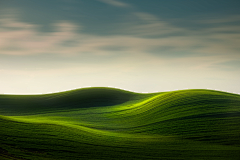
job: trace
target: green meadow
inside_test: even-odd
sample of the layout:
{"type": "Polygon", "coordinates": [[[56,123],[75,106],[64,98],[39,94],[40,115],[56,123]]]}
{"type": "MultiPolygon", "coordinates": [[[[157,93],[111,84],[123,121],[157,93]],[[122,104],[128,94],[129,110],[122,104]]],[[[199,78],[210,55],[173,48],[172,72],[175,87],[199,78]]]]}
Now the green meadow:
{"type": "Polygon", "coordinates": [[[69,160],[88,159],[159,159],[163,160],[167,159],[206,160],[239,160],[240,154],[240,95],[212,90],[196,89],[174,91],[154,93],[137,93],[113,88],[95,87],[56,93],[40,95],[0,95],[0,160],[59,160],[64,159],[69,160]]]}

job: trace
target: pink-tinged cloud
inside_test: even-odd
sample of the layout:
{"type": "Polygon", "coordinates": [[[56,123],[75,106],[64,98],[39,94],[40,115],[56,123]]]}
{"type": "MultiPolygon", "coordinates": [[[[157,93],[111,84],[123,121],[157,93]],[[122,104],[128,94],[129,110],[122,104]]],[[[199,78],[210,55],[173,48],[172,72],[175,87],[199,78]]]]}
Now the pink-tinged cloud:
{"type": "Polygon", "coordinates": [[[238,32],[238,28],[229,26],[222,28],[216,28],[216,32],[212,31],[209,29],[202,30],[200,33],[189,31],[191,34],[175,36],[171,36],[160,38],[155,38],[155,39],[139,37],[142,33],[148,35],[166,33],[171,33],[180,32],[189,33],[186,29],[177,28],[165,22],[158,21],[149,15],[142,14],[140,17],[145,20],[152,19],[155,20],[146,25],[141,25],[139,26],[133,25],[125,31],[133,33],[129,35],[103,36],[98,36],[85,34],[77,31],[82,26],[75,25],[69,22],[61,22],[53,24],[55,27],[55,31],[50,33],[46,33],[38,31],[38,27],[39,26],[17,21],[16,19],[1,19],[0,29],[1,38],[0,41],[0,54],[17,55],[26,55],[50,53],[59,54],[85,54],[108,55],[114,53],[110,50],[106,49],[107,47],[116,46],[124,48],[124,52],[148,54],[149,50],[156,48],[167,47],[173,51],[186,51],[194,53],[223,54],[234,54],[238,53],[240,38],[240,33],[236,34],[230,34],[222,32],[218,33],[218,30],[225,31],[229,30],[238,32]],[[68,42],[73,42],[73,44],[69,46],[64,44],[68,42]],[[193,48],[196,46],[202,46],[198,48],[193,48]]]}

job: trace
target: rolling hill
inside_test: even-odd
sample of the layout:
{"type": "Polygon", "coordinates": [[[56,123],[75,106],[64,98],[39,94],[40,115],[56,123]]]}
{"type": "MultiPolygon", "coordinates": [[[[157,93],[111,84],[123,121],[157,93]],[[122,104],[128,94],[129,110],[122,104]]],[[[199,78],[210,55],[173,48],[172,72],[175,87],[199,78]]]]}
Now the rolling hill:
{"type": "Polygon", "coordinates": [[[41,95],[0,95],[0,159],[114,159],[235,159],[239,159],[240,155],[240,95],[210,90],[196,89],[154,93],[145,94],[132,92],[111,88],[92,87],[57,93],[41,95]]]}

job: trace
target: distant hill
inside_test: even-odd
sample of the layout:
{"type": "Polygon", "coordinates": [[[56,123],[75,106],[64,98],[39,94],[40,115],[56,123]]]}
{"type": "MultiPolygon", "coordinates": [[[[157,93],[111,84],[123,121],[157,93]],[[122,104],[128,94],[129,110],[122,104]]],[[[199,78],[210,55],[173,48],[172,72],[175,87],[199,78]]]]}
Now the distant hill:
{"type": "Polygon", "coordinates": [[[62,92],[50,94],[40,95],[0,95],[0,114],[7,115],[13,115],[32,114],[50,112],[55,112],[59,110],[65,110],[94,107],[111,106],[120,104],[137,99],[151,96],[150,95],[146,95],[113,88],[95,87],[90,88],[85,88],[62,92]]]}

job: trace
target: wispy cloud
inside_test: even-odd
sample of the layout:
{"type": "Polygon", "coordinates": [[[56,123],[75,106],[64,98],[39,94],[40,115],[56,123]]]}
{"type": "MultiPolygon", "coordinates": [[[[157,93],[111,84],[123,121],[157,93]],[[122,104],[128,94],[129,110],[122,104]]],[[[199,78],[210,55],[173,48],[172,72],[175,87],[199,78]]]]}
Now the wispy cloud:
{"type": "Polygon", "coordinates": [[[100,1],[107,4],[114,6],[121,7],[129,7],[130,5],[126,3],[116,0],[98,0],[100,1]]]}
{"type": "Polygon", "coordinates": [[[210,63],[214,64],[235,59],[240,57],[239,52],[240,34],[239,29],[237,26],[225,24],[217,27],[211,27],[196,31],[188,30],[184,28],[177,27],[165,21],[160,20],[159,18],[151,14],[138,12],[132,14],[145,23],[129,23],[125,28],[121,29],[125,34],[119,35],[108,36],[90,35],[80,31],[82,26],[80,26],[68,21],[63,21],[52,24],[54,28],[54,32],[46,33],[38,31],[39,26],[37,25],[20,21],[16,18],[4,18],[0,19],[0,54],[11,55],[29,55],[44,54],[79,55],[107,56],[122,57],[129,55],[134,56],[150,57],[154,56],[160,58],[171,58],[176,59],[185,58],[190,55],[194,55],[197,57],[204,55],[208,58],[215,55],[216,59],[212,58],[212,61],[206,61],[205,65],[201,66],[209,66],[210,63]],[[151,38],[152,35],[160,35],[156,38],[151,38]],[[166,56],[173,54],[176,56],[166,56]]]}
{"type": "Polygon", "coordinates": [[[122,34],[145,37],[169,35],[169,34],[182,33],[186,33],[187,31],[186,29],[174,26],[167,22],[162,20],[155,16],[151,14],[142,12],[134,12],[130,15],[127,15],[132,17],[132,21],[129,21],[123,24],[121,28],[119,28],[122,34]]]}
{"type": "Polygon", "coordinates": [[[198,23],[213,24],[225,23],[234,22],[239,22],[240,16],[240,15],[230,15],[232,16],[226,16],[228,17],[224,16],[223,16],[220,18],[215,16],[211,17],[211,16],[206,19],[200,20],[198,20],[198,23]]]}

